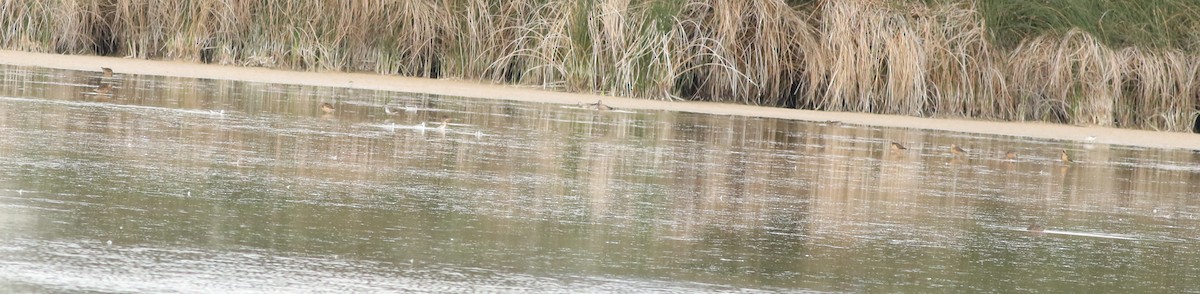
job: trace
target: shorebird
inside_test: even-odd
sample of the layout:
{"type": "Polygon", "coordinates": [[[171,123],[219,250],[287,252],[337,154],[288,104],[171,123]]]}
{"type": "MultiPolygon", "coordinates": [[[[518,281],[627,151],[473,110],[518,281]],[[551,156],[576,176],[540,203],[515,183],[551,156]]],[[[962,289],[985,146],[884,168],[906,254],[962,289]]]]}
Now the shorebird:
{"type": "Polygon", "coordinates": [[[1073,162],[1068,154],[1065,150],[1062,150],[1061,153],[1060,157],[1061,161],[1065,164],[1068,164],[1073,163],[1073,162]]]}
{"type": "Polygon", "coordinates": [[[950,149],[951,153],[955,156],[959,156],[966,155],[966,151],[961,148],[955,144],[951,144],[950,149]]]}
{"type": "Polygon", "coordinates": [[[443,131],[447,129],[449,122],[453,119],[449,117],[443,117],[441,123],[438,128],[439,130],[443,130],[443,131]]]}
{"type": "Polygon", "coordinates": [[[1005,159],[1008,160],[1016,160],[1017,155],[1015,151],[1007,151],[1005,154],[1005,159]]]}
{"type": "Polygon", "coordinates": [[[904,146],[900,144],[895,142],[891,142],[890,144],[890,148],[893,150],[898,151],[906,150],[908,149],[904,146]]]}
{"type": "Polygon", "coordinates": [[[321,110],[325,113],[331,113],[335,111],[336,110],[331,103],[322,103],[321,108],[321,110]]]}
{"type": "Polygon", "coordinates": [[[385,114],[390,115],[395,115],[399,113],[400,112],[396,111],[393,110],[389,107],[385,105],[383,108],[385,112],[385,114]]]}
{"type": "Polygon", "coordinates": [[[111,68],[103,67],[101,67],[102,72],[102,77],[109,78],[113,77],[113,72],[111,68]]]}

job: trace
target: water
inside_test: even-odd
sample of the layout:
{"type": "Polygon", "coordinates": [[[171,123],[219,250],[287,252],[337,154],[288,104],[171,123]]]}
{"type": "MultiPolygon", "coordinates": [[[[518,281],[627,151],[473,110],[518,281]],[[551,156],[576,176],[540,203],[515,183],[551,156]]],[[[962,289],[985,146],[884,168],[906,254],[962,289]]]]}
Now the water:
{"type": "Polygon", "coordinates": [[[4,66],[0,97],[0,277],[0,292],[732,292],[1200,292],[1200,232],[1200,154],[1195,152],[784,120],[651,111],[599,112],[578,107],[374,91],[127,75],[102,80],[96,73],[4,66]],[[92,93],[95,83],[115,83],[112,96],[92,93]],[[965,146],[970,156],[956,158],[947,152],[950,143],[965,146]],[[1078,162],[1067,166],[1056,160],[1065,148],[1078,162]],[[327,115],[319,109],[322,102],[334,103],[338,110],[327,115]],[[911,148],[900,153],[887,148],[893,140],[911,148]],[[1025,231],[1032,222],[1046,227],[1041,234],[1025,231]],[[1013,162],[1001,159],[1009,149],[1020,154],[1013,162]],[[453,118],[445,129],[439,129],[443,117],[453,118]]]}

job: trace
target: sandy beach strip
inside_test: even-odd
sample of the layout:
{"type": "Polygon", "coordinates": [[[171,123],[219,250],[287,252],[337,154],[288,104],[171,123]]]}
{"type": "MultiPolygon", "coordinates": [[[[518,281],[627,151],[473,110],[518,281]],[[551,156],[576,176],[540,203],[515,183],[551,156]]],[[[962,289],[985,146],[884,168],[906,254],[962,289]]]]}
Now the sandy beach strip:
{"type": "Polygon", "coordinates": [[[0,50],[0,64],[92,71],[99,71],[100,67],[108,67],[119,73],[246,81],[253,82],[340,87],[350,86],[352,80],[354,88],[548,103],[571,104],[601,100],[616,108],[651,110],[667,110],[714,114],[816,121],[838,121],[842,123],[886,127],[909,128],[1073,141],[1083,141],[1090,136],[1096,137],[1094,143],[1160,148],[1171,148],[1200,150],[1200,134],[1161,132],[1025,122],[1008,122],[956,119],[928,118],[860,113],[815,111],[708,102],[675,102],[596,95],[558,92],[529,87],[494,84],[478,81],[414,78],[363,73],[319,72],[305,72],[248,67],[214,65],[186,62],[148,60],[92,56],[47,54],[0,50]]]}

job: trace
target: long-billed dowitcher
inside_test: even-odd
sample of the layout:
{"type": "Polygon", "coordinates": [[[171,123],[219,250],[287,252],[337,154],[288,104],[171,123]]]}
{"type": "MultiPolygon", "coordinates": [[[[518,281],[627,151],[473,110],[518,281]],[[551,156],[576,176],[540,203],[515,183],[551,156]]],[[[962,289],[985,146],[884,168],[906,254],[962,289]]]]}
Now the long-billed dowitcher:
{"type": "Polygon", "coordinates": [[[901,151],[909,149],[900,144],[895,142],[891,142],[890,144],[890,148],[895,151],[901,151]]]}
{"type": "Polygon", "coordinates": [[[109,78],[113,77],[113,71],[111,68],[105,67],[101,67],[102,73],[102,77],[109,78]]]}
{"type": "Polygon", "coordinates": [[[1062,150],[1061,153],[1060,158],[1062,162],[1062,163],[1067,164],[1073,163],[1072,159],[1071,158],[1068,153],[1064,150],[1062,150]]]}
{"type": "Polygon", "coordinates": [[[321,110],[325,113],[331,113],[335,111],[336,110],[331,103],[322,103],[321,108],[321,110]]]}

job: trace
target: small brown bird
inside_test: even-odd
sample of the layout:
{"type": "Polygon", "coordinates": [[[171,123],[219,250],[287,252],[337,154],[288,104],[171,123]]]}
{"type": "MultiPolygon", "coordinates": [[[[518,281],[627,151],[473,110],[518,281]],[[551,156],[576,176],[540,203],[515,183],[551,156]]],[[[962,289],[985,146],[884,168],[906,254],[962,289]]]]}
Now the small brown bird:
{"type": "Polygon", "coordinates": [[[890,148],[893,150],[898,151],[906,150],[908,149],[904,146],[900,144],[895,142],[891,142],[890,144],[890,148]]]}
{"type": "Polygon", "coordinates": [[[1043,227],[1035,222],[1036,223],[1029,224],[1031,225],[1027,227],[1027,231],[1030,232],[1036,233],[1040,233],[1044,232],[1044,231],[1043,227]]]}
{"type": "Polygon", "coordinates": [[[111,68],[103,67],[101,67],[103,74],[102,72],[102,77],[109,78],[113,77],[113,72],[111,68]]]}
{"type": "Polygon", "coordinates": [[[331,103],[322,103],[321,108],[322,111],[326,113],[331,113],[335,111],[336,110],[331,103]]]}
{"type": "Polygon", "coordinates": [[[1014,151],[1007,151],[1005,155],[1005,159],[1008,160],[1016,160],[1017,156],[1016,152],[1014,151]]]}
{"type": "Polygon", "coordinates": [[[962,155],[966,155],[966,151],[961,148],[955,144],[951,144],[950,149],[952,155],[958,156],[962,155]]]}
{"type": "Polygon", "coordinates": [[[1060,157],[1061,161],[1065,164],[1068,164],[1073,163],[1073,162],[1068,154],[1065,150],[1062,150],[1061,153],[1060,157]]]}

